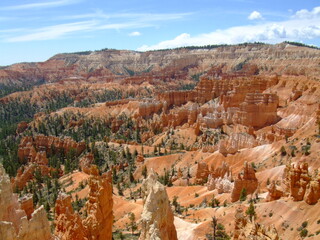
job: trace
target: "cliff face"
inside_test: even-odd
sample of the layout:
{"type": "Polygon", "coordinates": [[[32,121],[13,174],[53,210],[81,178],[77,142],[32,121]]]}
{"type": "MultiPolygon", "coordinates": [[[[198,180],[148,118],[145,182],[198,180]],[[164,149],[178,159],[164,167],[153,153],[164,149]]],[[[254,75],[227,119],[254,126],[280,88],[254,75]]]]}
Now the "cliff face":
{"type": "Polygon", "coordinates": [[[30,207],[26,203],[22,209],[16,195],[12,191],[11,184],[9,178],[4,171],[2,165],[0,165],[0,233],[1,239],[6,240],[10,240],[14,239],[19,240],[48,240],[52,239],[49,223],[47,219],[47,215],[43,207],[43,205],[31,213],[30,207]]]}
{"type": "MultiPolygon", "coordinates": [[[[158,79],[166,80],[171,79],[183,79],[188,74],[188,70],[196,68],[210,70],[211,63],[214,61],[214,66],[215,72],[240,70],[243,72],[250,73],[258,71],[266,71],[270,73],[295,74],[308,72],[312,69],[315,77],[317,73],[317,68],[315,59],[319,59],[319,52],[315,49],[291,46],[285,43],[274,45],[264,45],[254,44],[229,46],[212,49],[197,49],[193,50],[183,49],[160,51],[139,52],[122,50],[105,50],[101,51],[67,54],[58,54],[47,61],[42,63],[23,63],[10,66],[0,70],[0,82],[7,84],[22,84],[26,82],[35,84],[40,81],[49,82],[59,81],[74,77],[80,79],[109,81],[115,78],[129,77],[129,74],[142,75],[141,78],[134,76],[131,80],[128,78],[128,83],[140,82],[143,80],[148,80],[151,74],[158,79]],[[297,58],[304,62],[303,66],[296,61],[297,58]]],[[[208,95],[202,96],[204,100],[208,95]]]]}
{"type": "Polygon", "coordinates": [[[141,232],[139,240],[177,240],[177,233],[173,222],[174,218],[169,202],[165,187],[156,180],[156,175],[152,172],[142,184],[143,198],[144,205],[143,210],[141,217],[141,232]]]}

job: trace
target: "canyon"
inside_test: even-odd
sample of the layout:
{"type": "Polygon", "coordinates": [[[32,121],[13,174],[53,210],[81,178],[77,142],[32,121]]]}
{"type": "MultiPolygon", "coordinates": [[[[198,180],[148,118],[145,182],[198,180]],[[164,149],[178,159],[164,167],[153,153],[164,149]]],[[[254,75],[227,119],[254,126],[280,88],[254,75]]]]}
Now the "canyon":
{"type": "Polygon", "coordinates": [[[15,89],[25,86],[29,89],[10,92],[0,98],[0,157],[3,168],[0,164],[0,235],[7,239],[96,239],[179,239],[184,240],[213,239],[213,235],[222,239],[317,239],[319,234],[320,164],[320,54],[319,49],[287,43],[275,44],[248,43],[232,46],[198,47],[145,52],[106,50],[78,53],[59,54],[41,63],[20,63],[0,68],[0,85],[15,89]]]}

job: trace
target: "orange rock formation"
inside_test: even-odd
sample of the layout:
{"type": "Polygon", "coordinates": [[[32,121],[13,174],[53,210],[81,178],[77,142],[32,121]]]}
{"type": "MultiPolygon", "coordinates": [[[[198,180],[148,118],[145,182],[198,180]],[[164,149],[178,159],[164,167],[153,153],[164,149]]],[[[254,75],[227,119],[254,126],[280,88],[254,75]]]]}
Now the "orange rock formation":
{"type": "Polygon", "coordinates": [[[246,162],[245,162],[243,170],[243,174],[239,173],[238,178],[235,180],[234,185],[231,196],[231,201],[234,202],[239,200],[240,194],[242,190],[242,189],[246,189],[247,194],[253,194],[256,190],[258,186],[258,181],[255,175],[255,171],[251,165],[246,162]]]}
{"type": "Polygon", "coordinates": [[[81,220],[80,216],[76,213],[74,213],[71,203],[71,196],[64,193],[60,193],[56,201],[55,208],[55,223],[56,227],[55,230],[55,234],[59,239],[64,240],[75,240],[79,239],[88,240],[86,232],[81,220]]]}
{"type": "Polygon", "coordinates": [[[100,176],[98,170],[95,166],[91,166],[89,182],[89,188],[90,190],[88,200],[83,210],[87,213],[87,217],[83,219],[76,213],[73,212],[71,201],[71,197],[65,194],[60,194],[56,202],[56,213],[55,217],[56,229],[55,228],[56,235],[65,240],[74,239],[97,240],[111,240],[112,236],[113,214],[112,209],[113,205],[112,194],[112,187],[111,172],[107,172],[100,176]]]}

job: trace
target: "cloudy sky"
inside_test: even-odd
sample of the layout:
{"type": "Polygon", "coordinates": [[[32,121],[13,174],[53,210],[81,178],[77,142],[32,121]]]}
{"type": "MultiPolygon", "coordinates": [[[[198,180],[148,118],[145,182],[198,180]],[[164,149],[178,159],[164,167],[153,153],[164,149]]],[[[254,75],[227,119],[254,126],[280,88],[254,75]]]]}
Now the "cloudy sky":
{"type": "Polygon", "coordinates": [[[296,0],[183,0],[60,0],[1,0],[0,5],[0,66],[25,61],[43,61],[57,53],[94,50],[105,48],[127,49],[143,51],[155,49],[172,48],[183,46],[217,44],[231,44],[256,41],[272,43],[276,43],[288,40],[320,46],[320,0],[310,0],[306,1],[296,0]]]}

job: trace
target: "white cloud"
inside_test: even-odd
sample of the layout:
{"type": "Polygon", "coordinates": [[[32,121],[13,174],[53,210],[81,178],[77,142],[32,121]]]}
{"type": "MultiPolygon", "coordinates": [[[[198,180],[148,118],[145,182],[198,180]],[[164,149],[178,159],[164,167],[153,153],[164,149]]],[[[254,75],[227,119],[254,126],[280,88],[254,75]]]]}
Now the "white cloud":
{"type": "Polygon", "coordinates": [[[253,11],[248,17],[249,20],[254,20],[263,19],[263,18],[260,12],[256,11],[253,11]]]}
{"type": "MultiPolygon", "coordinates": [[[[31,41],[48,40],[60,38],[68,34],[79,32],[92,31],[90,32],[108,30],[134,29],[157,26],[158,22],[181,19],[185,16],[192,14],[190,13],[156,14],[139,13],[139,14],[134,13],[106,14],[101,11],[96,12],[91,14],[78,15],[70,16],[70,18],[59,18],[62,19],[81,19],[84,21],[56,25],[33,29],[25,29],[23,34],[17,35],[17,34],[7,37],[0,36],[5,42],[18,42],[31,41]]],[[[131,36],[139,36],[140,32],[133,32],[131,36]]],[[[10,31],[10,29],[6,29],[6,31],[10,31]]]]}
{"type": "Polygon", "coordinates": [[[320,16],[320,7],[316,7],[311,11],[307,11],[309,10],[304,9],[297,11],[295,15],[292,17],[302,19],[308,18],[309,19],[313,18],[318,17],[320,16]]]}
{"type": "Polygon", "coordinates": [[[261,24],[231,27],[226,29],[213,31],[214,32],[192,36],[187,33],[182,33],[173,39],[160,42],[152,46],[144,45],[136,50],[142,51],[160,49],[173,48],[185,46],[197,46],[215,44],[235,44],[245,42],[252,42],[256,41],[273,43],[285,41],[299,41],[309,39],[320,38],[320,15],[318,14],[319,6],[303,16],[298,12],[291,19],[284,21],[260,23],[261,24]]]}
{"type": "Polygon", "coordinates": [[[78,2],[81,0],[58,0],[58,1],[40,2],[25,4],[8,6],[6,7],[1,7],[0,10],[18,10],[35,9],[39,9],[55,7],[67,5],[73,4],[78,2]]]}
{"type": "Polygon", "coordinates": [[[142,34],[140,32],[136,31],[129,33],[129,36],[139,36],[142,34]]]}
{"type": "Polygon", "coordinates": [[[58,38],[70,33],[82,31],[89,31],[96,24],[92,21],[86,21],[84,22],[79,22],[67,24],[63,24],[51,26],[43,28],[37,30],[32,33],[23,35],[20,36],[7,38],[6,41],[11,42],[21,42],[30,41],[45,40],[49,40],[58,38]]]}

